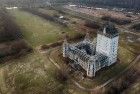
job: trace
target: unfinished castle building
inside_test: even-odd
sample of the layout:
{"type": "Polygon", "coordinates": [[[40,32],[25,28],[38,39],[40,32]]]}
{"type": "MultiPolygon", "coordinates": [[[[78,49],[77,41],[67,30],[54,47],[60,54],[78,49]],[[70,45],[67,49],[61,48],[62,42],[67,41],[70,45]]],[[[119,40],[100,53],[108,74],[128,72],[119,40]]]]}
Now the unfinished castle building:
{"type": "Polygon", "coordinates": [[[112,65],[113,64],[116,62],[117,62],[118,43],[119,38],[119,34],[117,30],[114,25],[110,24],[106,24],[97,34],[97,38],[96,43],[90,40],[89,35],[89,34],[86,35],[84,40],[78,43],[70,44],[68,43],[66,39],[64,40],[63,47],[63,57],[66,57],[70,59],[75,63],[81,66],[86,72],[88,77],[94,77],[97,71],[99,71],[101,68],[112,65]]]}

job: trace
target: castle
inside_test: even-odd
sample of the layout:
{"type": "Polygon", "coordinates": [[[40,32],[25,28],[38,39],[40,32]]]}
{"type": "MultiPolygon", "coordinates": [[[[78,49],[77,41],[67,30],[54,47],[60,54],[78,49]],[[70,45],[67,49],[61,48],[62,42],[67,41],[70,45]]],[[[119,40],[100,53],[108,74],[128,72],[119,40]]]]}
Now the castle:
{"type": "Polygon", "coordinates": [[[97,71],[99,71],[101,68],[112,65],[113,64],[117,61],[118,42],[119,38],[119,34],[117,30],[114,25],[113,25],[109,23],[105,25],[104,25],[102,29],[98,31],[97,36],[96,43],[90,40],[88,32],[86,35],[84,40],[80,42],[72,44],[69,44],[66,39],[64,40],[63,47],[63,57],[66,57],[74,61],[74,63],[75,63],[81,66],[86,72],[88,77],[94,77],[97,71]]]}

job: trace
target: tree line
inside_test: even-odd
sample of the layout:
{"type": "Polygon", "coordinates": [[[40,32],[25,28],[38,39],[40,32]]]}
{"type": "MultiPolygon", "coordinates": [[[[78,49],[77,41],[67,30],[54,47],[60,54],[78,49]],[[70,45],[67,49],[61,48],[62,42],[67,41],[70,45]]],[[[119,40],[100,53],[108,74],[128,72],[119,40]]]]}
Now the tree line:
{"type": "Polygon", "coordinates": [[[100,5],[114,6],[122,7],[131,8],[136,8],[140,9],[140,5],[139,7],[140,3],[140,0],[70,0],[71,2],[81,4],[93,5],[97,5],[95,4],[100,5]]]}
{"type": "Polygon", "coordinates": [[[13,17],[9,15],[9,13],[4,9],[6,8],[0,8],[0,63],[4,61],[2,60],[8,60],[12,58],[19,57],[19,55],[21,55],[26,54],[26,53],[31,51],[32,49],[26,42],[23,38],[23,37],[22,33],[20,29],[13,19],[14,19],[13,17]]]}
{"type": "Polygon", "coordinates": [[[20,31],[20,30],[16,24],[13,20],[13,19],[4,8],[0,8],[0,44],[2,42],[14,40],[18,39],[23,38],[23,36],[21,32],[20,31]]]}
{"type": "Polygon", "coordinates": [[[39,7],[43,6],[42,7],[47,5],[48,3],[48,2],[52,4],[56,4],[60,3],[65,4],[73,3],[76,4],[80,4],[81,6],[81,4],[94,6],[97,5],[113,6],[120,7],[130,8],[134,8],[138,10],[140,10],[140,5],[139,7],[140,3],[140,0],[0,0],[0,4],[4,5],[5,6],[11,6],[26,7],[39,7]]]}
{"type": "Polygon", "coordinates": [[[65,27],[67,27],[67,25],[68,23],[64,21],[67,19],[60,19],[58,15],[50,16],[50,15],[39,12],[36,8],[25,8],[21,10],[27,11],[33,14],[41,17],[49,21],[55,22],[56,23],[65,27]],[[58,16],[58,17],[57,18],[57,16],[58,16]]]}

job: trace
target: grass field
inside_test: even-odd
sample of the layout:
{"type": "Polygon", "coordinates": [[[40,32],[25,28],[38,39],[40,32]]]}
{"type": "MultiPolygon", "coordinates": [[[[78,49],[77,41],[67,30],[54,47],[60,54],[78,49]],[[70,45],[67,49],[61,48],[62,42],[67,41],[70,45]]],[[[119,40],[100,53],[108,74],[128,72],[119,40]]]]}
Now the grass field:
{"type": "MultiPolygon", "coordinates": [[[[71,93],[72,92],[78,94],[80,91],[75,90],[75,89],[71,83],[67,88],[67,84],[64,84],[60,82],[56,79],[55,73],[57,69],[56,68],[47,58],[47,56],[42,54],[36,49],[35,48],[39,46],[44,44],[53,43],[59,40],[63,40],[64,35],[62,34],[67,33],[71,38],[80,33],[75,32],[75,31],[68,28],[65,28],[59,25],[52,22],[51,22],[27,12],[19,10],[10,10],[9,13],[13,16],[15,21],[20,28],[24,36],[24,39],[34,48],[34,52],[29,54],[25,56],[20,57],[17,59],[8,61],[6,65],[0,69],[0,94],[48,94],[66,94],[70,88],[71,93]]],[[[87,94],[86,92],[82,94],[87,94]]]]}
{"type": "Polygon", "coordinates": [[[37,16],[31,14],[27,12],[19,10],[14,10],[10,11],[13,16],[14,16],[17,23],[21,28],[23,32],[23,34],[25,38],[32,46],[36,46],[44,44],[51,43],[55,42],[59,40],[62,40],[63,38],[64,37],[62,33],[66,32],[67,33],[71,36],[73,36],[78,33],[66,27],[67,28],[62,27],[59,25],[49,21],[43,19],[37,16]]]}
{"type": "Polygon", "coordinates": [[[0,94],[70,94],[66,92],[71,92],[71,94],[89,94],[89,93],[85,91],[81,91],[81,90],[77,88],[70,82],[64,84],[58,81],[55,77],[56,67],[50,62],[48,60],[46,55],[43,55],[37,52],[34,52],[18,59],[9,61],[7,65],[4,67],[0,69],[0,94]]]}
{"type": "Polygon", "coordinates": [[[59,90],[64,88],[65,87],[54,78],[55,67],[48,61],[46,56],[43,56],[43,55],[36,52],[35,52],[20,58],[20,59],[9,61],[10,65],[6,65],[5,67],[1,68],[0,73],[0,78],[1,76],[0,82],[0,86],[2,93],[3,94],[6,92],[14,94],[45,94],[48,92],[53,94],[57,92],[59,92],[59,90]]]}

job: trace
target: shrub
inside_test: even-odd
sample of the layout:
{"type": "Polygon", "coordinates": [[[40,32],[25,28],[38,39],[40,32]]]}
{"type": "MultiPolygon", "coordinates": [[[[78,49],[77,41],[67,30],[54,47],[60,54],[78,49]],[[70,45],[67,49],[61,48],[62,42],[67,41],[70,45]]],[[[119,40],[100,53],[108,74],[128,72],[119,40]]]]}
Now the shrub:
{"type": "Polygon", "coordinates": [[[64,84],[64,82],[65,84],[68,79],[68,73],[66,69],[64,67],[63,70],[56,70],[55,74],[56,72],[55,76],[56,80],[60,81],[59,82],[64,84]]]}
{"type": "Polygon", "coordinates": [[[17,56],[22,55],[28,53],[26,52],[31,52],[32,50],[32,48],[28,45],[27,44],[24,40],[17,40],[19,41],[14,41],[1,44],[0,47],[1,45],[0,52],[0,58],[3,58],[8,56],[19,55],[17,56]]]}
{"type": "Polygon", "coordinates": [[[136,24],[135,24],[130,27],[132,29],[136,30],[140,30],[140,23],[136,24]]]}
{"type": "Polygon", "coordinates": [[[53,16],[59,16],[57,15],[52,16],[45,14],[44,14],[34,9],[31,9],[27,8],[29,9],[24,9],[22,10],[27,11],[35,15],[37,15],[45,19],[59,24],[65,27],[67,27],[67,23],[66,23],[62,20],[56,17],[53,16]]]}
{"type": "Polygon", "coordinates": [[[89,21],[86,21],[85,24],[85,26],[90,27],[88,28],[99,29],[100,27],[100,25],[98,23],[89,21]]]}
{"type": "Polygon", "coordinates": [[[121,94],[125,89],[129,88],[129,86],[133,84],[133,82],[134,84],[136,80],[139,79],[139,75],[140,73],[139,69],[135,68],[134,68],[130,70],[116,81],[111,84],[108,89],[106,93],[109,94],[121,94]]]}
{"type": "Polygon", "coordinates": [[[100,19],[107,21],[109,21],[115,23],[119,25],[123,25],[131,23],[131,20],[129,19],[123,19],[115,18],[108,16],[104,16],[100,19]]]}

